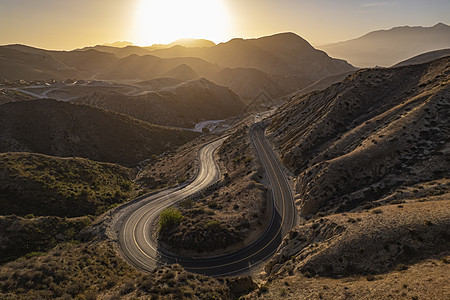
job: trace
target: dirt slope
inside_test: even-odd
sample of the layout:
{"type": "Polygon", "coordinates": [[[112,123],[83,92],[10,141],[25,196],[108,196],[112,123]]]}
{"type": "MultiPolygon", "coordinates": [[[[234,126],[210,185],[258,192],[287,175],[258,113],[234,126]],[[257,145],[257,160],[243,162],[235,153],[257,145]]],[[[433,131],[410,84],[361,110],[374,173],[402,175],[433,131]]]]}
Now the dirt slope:
{"type": "Polygon", "coordinates": [[[9,151],[34,152],[57,156],[78,156],[100,161],[121,163],[127,165],[133,165],[150,157],[154,154],[160,154],[197,136],[195,133],[165,128],[140,121],[126,116],[108,112],[95,108],[83,105],[79,105],[52,100],[33,100],[5,104],[0,106],[0,126],[2,130],[0,137],[0,151],[5,152],[9,151]]]}

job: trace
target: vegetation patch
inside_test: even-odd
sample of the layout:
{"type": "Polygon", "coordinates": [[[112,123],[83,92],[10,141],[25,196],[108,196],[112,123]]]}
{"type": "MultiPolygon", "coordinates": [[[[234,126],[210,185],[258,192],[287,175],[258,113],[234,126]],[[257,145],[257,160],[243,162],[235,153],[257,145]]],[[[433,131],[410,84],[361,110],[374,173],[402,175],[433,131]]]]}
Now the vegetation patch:
{"type": "Polygon", "coordinates": [[[165,209],[160,213],[159,223],[160,229],[163,230],[179,224],[183,218],[183,215],[181,214],[180,210],[174,207],[170,207],[165,209]]]}
{"type": "Polygon", "coordinates": [[[135,184],[131,181],[134,175],[132,170],[115,164],[102,163],[80,158],[58,158],[39,154],[21,153],[1,153],[0,158],[0,205],[4,215],[13,214],[30,217],[39,216],[75,217],[89,215],[97,215],[103,213],[113,205],[124,202],[134,195],[135,184]]]}

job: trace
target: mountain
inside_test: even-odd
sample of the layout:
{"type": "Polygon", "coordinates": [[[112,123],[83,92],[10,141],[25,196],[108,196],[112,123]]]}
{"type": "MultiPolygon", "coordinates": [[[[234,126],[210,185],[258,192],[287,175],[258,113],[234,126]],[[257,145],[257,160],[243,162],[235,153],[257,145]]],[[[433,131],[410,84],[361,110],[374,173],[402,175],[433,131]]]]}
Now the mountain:
{"type": "Polygon", "coordinates": [[[228,87],[241,97],[242,100],[250,104],[260,92],[264,90],[271,98],[275,98],[284,95],[286,91],[284,84],[287,82],[284,79],[276,76],[272,76],[264,72],[254,68],[225,68],[212,76],[211,79],[217,83],[228,87]]]}
{"type": "Polygon", "coordinates": [[[437,181],[448,182],[445,176],[450,167],[448,159],[449,135],[450,64],[450,57],[424,64],[395,68],[362,70],[323,91],[309,94],[294,99],[279,109],[269,128],[272,139],[279,149],[283,162],[297,177],[295,190],[297,195],[300,213],[305,216],[311,216],[320,212],[344,212],[379,201],[382,202],[403,197],[401,190],[413,189],[420,186],[429,185],[424,191],[422,187],[419,194],[425,193],[428,188],[433,189],[437,181]]]}
{"type": "Polygon", "coordinates": [[[187,81],[199,78],[199,76],[196,71],[189,66],[185,64],[182,64],[175,67],[168,71],[164,74],[164,77],[167,77],[177,79],[183,81],[187,81]]]}
{"type": "MultiPolygon", "coordinates": [[[[258,101],[261,94],[266,95],[267,101],[288,94],[306,87],[323,78],[357,70],[345,61],[331,58],[324,52],[315,49],[305,40],[293,33],[282,33],[271,36],[254,39],[236,39],[217,45],[209,41],[197,40],[187,40],[177,41],[165,47],[146,47],[128,46],[121,48],[103,45],[71,51],[50,51],[18,45],[0,46],[0,77],[10,80],[26,79],[24,80],[47,79],[65,80],[69,78],[104,80],[146,81],[163,77],[170,77],[185,81],[203,77],[215,83],[228,86],[247,103],[258,101]]],[[[270,102],[264,104],[270,107],[270,102]]]]}
{"type": "Polygon", "coordinates": [[[140,47],[132,45],[130,45],[122,47],[118,47],[102,45],[96,45],[98,46],[86,47],[79,50],[80,51],[87,51],[94,50],[113,54],[119,58],[123,58],[132,55],[141,55],[139,56],[151,54],[150,53],[150,51],[140,47]]]}
{"type": "Polygon", "coordinates": [[[136,46],[131,43],[127,42],[116,42],[112,44],[106,44],[83,48],[79,50],[85,51],[93,49],[98,51],[111,53],[116,55],[117,57],[122,58],[133,54],[140,55],[146,55],[150,54],[150,51],[161,49],[166,49],[178,46],[189,48],[194,47],[198,48],[215,46],[215,43],[208,40],[202,39],[180,39],[169,44],[155,44],[151,46],[143,47],[136,46]]]}
{"type": "Polygon", "coordinates": [[[222,43],[213,47],[205,48],[196,48],[174,47],[166,49],[152,51],[151,54],[157,56],[165,58],[180,57],[198,57],[211,62],[216,63],[224,67],[235,68],[254,68],[269,74],[278,75],[287,75],[307,78],[313,81],[332,75],[349,71],[355,69],[344,61],[330,58],[326,53],[316,50],[306,41],[294,33],[282,33],[271,36],[264,37],[256,39],[233,39],[226,43],[222,43]]]}
{"type": "Polygon", "coordinates": [[[99,72],[118,60],[116,56],[112,54],[94,50],[82,51],[77,50],[71,51],[51,51],[20,45],[10,45],[6,46],[0,46],[0,77],[11,80],[25,79],[26,80],[47,80],[52,79],[61,80],[65,80],[69,78],[87,78],[99,72]]]}
{"type": "Polygon", "coordinates": [[[445,49],[433,51],[421,54],[398,63],[393,66],[394,67],[407,66],[407,65],[420,64],[424,63],[444,57],[449,56],[450,56],[450,47],[449,49],[445,49]]]}
{"type": "Polygon", "coordinates": [[[425,52],[446,48],[450,48],[450,26],[442,23],[439,23],[432,27],[411,27],[407,26],[401,27],[395,27],[389,30],[382,30],[371,32],[359,38],[338,43],[317,47],[334,57],[344,59],[356,66],[361,67],[390,66],[398,62],[425,52]]]}
{"type": "Polygon", "coordinates": [[[22,46],[0,46],[0,78],[12,80],[24,79],[27,80],[35,80],[56,79],[71,78],[80,76],[80,72],[74,68],[70,68],[57,60],[45,51],[34,51],[34,48],[22,46]]]}
{"type": "Polygon", "coordinates": [[[132,42],[124,41],[117,41],[112,43],[108,43],[102,44],[105,46],[118,47],[122,47],[133,46],[133,43],[132,42]]]}
{"type": "Polygon", "coordinates": [[[256,39],[236,39],[207,48],[189,48],[178,46],[167,49],[153,50],[151,54],[162,58],[189,57],[197,57],[226,68],[208,77],[204,76],[217,83],[228,86],[246,102],[253,102],[262,92],[272,98],[277,98],[306,87],[323,78],[356,70],[356,69],[344,61],[331,58],[325,53],[315,49],[306,41],[294,33],[284,33],[256,39]]]}
{"type": "Polygon", "coordinates": [[[166,49],[171,48],[175,46],[180,46],[188,48],[195,48],[212,47],[216,45],[214,42],[204,39],[180,39],[168,44],[155,44],[151,46],[146,47],[142,47],[145,49],[150,51],[160,49],[166,49]]]}
{"type": "Polygon", "coordinates": [[[166,77],[167,73],[173,69],[182,65],[188,66],[189,67],[200,76],[206,77],[220,70],[220,67],[201,59],[193,57],[179,58],[171,58],[165,59],[151,55],[137,56],[139,55],[132,55],[118,60],[114,62],[100,74],[98,76],[103,79],[117,80],[122,79],[148,80],[162,77],[166,77]]]}
{"type": "Polygon", "coordinates": [[[154,155],[160,154],[195,137],[195,133],[161,127],[137,120],[124,115],[104,111],[93,107],[46,99],[6,103],[0,106],[0,125],[2,129],[0,136],[0,152],[31,152],[63,157],[70,157],[74,156],[87,158],[98,161],[114,162],[129,166],[134,165],[154,155]]]}
{"type": "Polygon", "coordinates": [[[196,122],[207,120],[220,120],[236,116],[241,114],[245,104],[240,100],[238,96],[229,89],[225,87],[219,86],[205,79],[198,79],[163,88],[163,89],[137,96],[128,96],[117,93],[102,93],[98,92],[90,95],[73,101],[128,115],[138,119],[157,124],[181,127],[192,127],[196,122]]]}

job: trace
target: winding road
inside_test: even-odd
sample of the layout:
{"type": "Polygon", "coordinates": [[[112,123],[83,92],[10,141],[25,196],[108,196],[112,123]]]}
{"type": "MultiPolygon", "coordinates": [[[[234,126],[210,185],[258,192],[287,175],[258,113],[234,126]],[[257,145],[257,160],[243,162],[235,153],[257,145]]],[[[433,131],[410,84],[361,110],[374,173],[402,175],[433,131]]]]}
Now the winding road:
{"type": "Polygon", "coordinates": [[[277,158],[265,138],[264,127],[258,123],[252,126],[250,130],[254,145],[269,177],[273,193],[273,213],[268,227],[261,237],[249,245],[233,253],[212,257],[197,258],[183,256],[171,253],[159,247],[157,241],[152,237],[150,228],[162,210],[218,181],[220,177],[220,172],[214,160],[214,152],[223,142],[226,138],[219,139],[203,147],[200,152],[200,169],[195,180],[185,186],[169,189],[140,200],[136,205],[121,216],[117,224],[119,245],[124,257],[133,265],[142,270],[149,271],[160,265],[177,263],[183,266],[187,271],[213,276],[228,276],[249,273],[253,267],[267,260],[276,250],[283,238],[296,222],[296,212],[290,187],[277,158]]]}

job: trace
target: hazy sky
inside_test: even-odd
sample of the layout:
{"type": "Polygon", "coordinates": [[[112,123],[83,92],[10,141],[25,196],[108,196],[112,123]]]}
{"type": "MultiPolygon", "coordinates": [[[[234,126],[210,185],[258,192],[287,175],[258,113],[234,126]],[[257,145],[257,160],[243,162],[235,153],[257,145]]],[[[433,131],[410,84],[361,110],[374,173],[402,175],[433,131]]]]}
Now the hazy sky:
{"type": "Polygon", "coordinates": [[[257,37],[290,30],[300,35],[313,44],[322,44],[355,38],[370,31],[406,25],[415,26],[431,26],[439,22],[450,24],[450,0],[395,0],[391,1],[363,0],[177,0],[156,1],[152,0],[0,0],[0,44],[20,43],[50,49],[72,49],[89,45],[125,40],[141,45],[149,45],[155,43],[167,43],[182,37],[204,38],[219,42],[226,41],[234,37],[257,37]]]}

